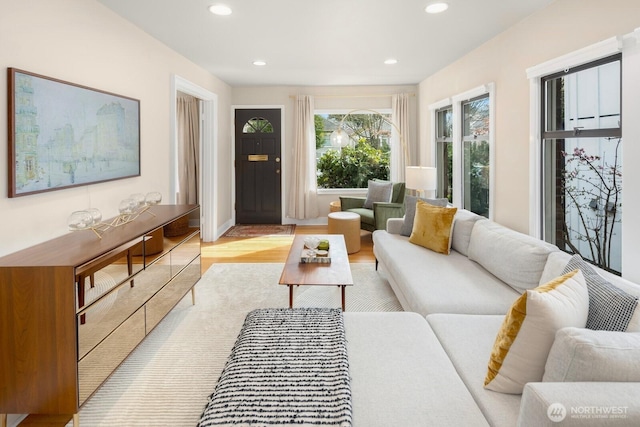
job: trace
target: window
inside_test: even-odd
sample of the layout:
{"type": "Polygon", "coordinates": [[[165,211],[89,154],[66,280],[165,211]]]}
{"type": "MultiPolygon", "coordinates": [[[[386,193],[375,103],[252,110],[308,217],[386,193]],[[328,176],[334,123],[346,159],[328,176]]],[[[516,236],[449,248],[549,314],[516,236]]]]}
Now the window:
{"type": "Polygon", "coordinates": [[[486,217],[491,218],[493,176],[492,172],[493,158],[493,103],[494,83],[489,83],[466,92],[443,100],[431,105],[433,134],[432,139],[433,151],[438,177],[437,197],[445,197],[454,205],[486,217]]]}
{"type": "Polygon", "coordinates": [[[253,117],[246,122],[243,127],[243,133],[274,133],[274,129],[272,124],[268,120],[261,117],[253,117]]]}
{"type": "Polygon", "coordinates": [[[436,166],[438,177],[437,197],[446,198],[453,203],[453,175],[452,171],[453,167],[453,120],[452,122],[453,111],[451,105],[436,111],[436,166]]]}
{"type": "Polygon", "coordinates": [[[370,179],[389,180],[389,171],[391,128],[391,114],[387,112],[354,113],[348,114],[334,111],[322,112],[317,110],[315,116],[317,184],[319,189],[342,188],[366,188],[370,179]],[[339,145],[332,145],[331,134],[341,126],[349,137],[347,142],[339,145]]]}
{"type": "Polygon", "coordinates": [[[621,56],[619,54],[541,78],[542,100],[541,124],[542,146],[542,185],[544,213],[543,218],[544,239],[570,253],[578,253],[584,258],[603,268],[617,273],[621,272],[622,167],[621,84],[621,56]]]}
{"type": "Polygon", "coordinates": [[[463,183],[462,191],[464,208],[485,217],[489,217],[490,146],[489,142],[490,132],[490,120],[489,95],[487,94],[462,103],[463,118],[462,123],[463,167],[462,171],[463,183]]]}

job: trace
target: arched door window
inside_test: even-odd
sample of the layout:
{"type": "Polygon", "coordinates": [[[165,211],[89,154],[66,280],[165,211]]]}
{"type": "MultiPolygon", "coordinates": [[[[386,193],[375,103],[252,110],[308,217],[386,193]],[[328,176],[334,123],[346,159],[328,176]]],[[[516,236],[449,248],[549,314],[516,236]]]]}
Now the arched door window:
{"type": "Polygon", "coordinates": [[[270,121],[261,117],[253,117],[246,122],[243,127],[243,133],[274,133],[274,128],[270,121]]]}

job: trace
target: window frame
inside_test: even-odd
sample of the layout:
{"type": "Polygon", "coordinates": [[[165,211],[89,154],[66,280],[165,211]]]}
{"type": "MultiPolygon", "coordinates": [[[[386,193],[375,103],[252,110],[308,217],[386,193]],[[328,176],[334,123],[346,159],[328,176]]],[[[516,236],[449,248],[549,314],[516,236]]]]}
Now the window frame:
{"type": "MultiPolygon", "coordinates": [[[[393,123],[391,118],[392,112],[392,108],[371,108],[355,109],[333,108],[316,108],[313,112],[314,116],[322,114],[331,114],[336,115],[340,114],[345,115],[349,114],[351,115],[370,114],[389,115],[388,120],[393,131],[393,123]]],[[[367,190],[367,187],[359,188],[323,188],[317,187],[317,194],[338,195],[348,195],[357,196],[366,194],[367,190]]],[[[391,176],[391,170],[392,164],[389,165],[391,176]]],[[[313,167],[317,167],[317,160],[313,167]]]]}
{"type": "Polygon", "coordinates": [[[550,80],[566,76],[614,62],[620,61],[620,81],[622,85],[622,55],[619,51],[618,53],[570,68],[544,76],[541,76],[540,80],[540,123],[541,143],[546,139],[563,139],[579,137],[610,137],[610,136],[622,138],[622,96],[620,96],[620,104],[619,108],[620,114],[620,125],[616,128],[581,129],[577,133],[575,129],[550,131],[546,130],[546,122],[545,117],[547,109],[544,101],[546,93],[545,83],[550,80]]]}
{"type": "MultiPolygon", "coordinates": [[[[558,230],[571,223],[570,218],[571,213],[565,206],[562,210],[563,214],[558,213],[561,207],[559,192],[557,187],[558,173],[564,173],[565,168],[558,166],[561,151],[569,150],[565,144],[571,144],[570,140],[583,140],[586,145],[589,141],[607,139],[622,139],[622,53],[616,54],[548,75],[541,77],[540,93],[541,171],[542,206],[545,210],[542,216],[542,239],[556,245],[563,251],[573,253],[567,246],[558,230]],[[618,72],[618,127],[586,128],[576,127],[572,129],[554,130],[548,130],[549,116],[555,113],[550,105],[547,83],[560,78],[574,76],[583,71],[590,70],[595,70],[604,65],[618,63],[619,67],[618,72]]],[[[621,274],[615,267],[617,263],[612,260],[608,267],[598,264],[601,268],[607,269],[615,274],[621,274]]],[[[582,93],[576,84],[575,91],[565,92],[565,96],[570,95],[577,96],[582,93]]],[[[600,93],[601,88],[599,80],[596,86],[587,86],[588,89],[596,90],[600,93]]],[[[587,259],[585,253],[577,249],[575,251],[587,259]]],[[[622,155],[623,149],[621,149],[619,166],[622,166],[622,155]]],[[[606,116],[597,115],[593,118],[601,119],[606,116]]],[[[604,251],[611,257],[610,248],[604,251]]],[[[605,234],[614,233],[604,229],[605,234]]],[[[573,241],[575,245],[580,246],[579,242],[573,241]]],[[[621,226],[622,216],[618,220],[621,226]]],[[[608,235],[609,239],[613,239],[612,235],[608,235]]],[[[623,255],[620,253],[620,263],[623,255]]],[[[581,120],[580,116],[574,119],[581,120]]],[[[614,227],[613,221],[610,226],[614,227]]],[[[620,241],[620,252],[622,247],[620,241]]],[[[588,261],[596,263],[595,260],[588,261]]],[[[572,113],[577,114],[577,110],[572,113]]]]}
{"type": "Polygon", "coordinates": [[[453,126],[452,130],[453,148],[452,187],[452,205],[459,207],[464,207],[464,182],[463,171],[464,167],[463,148],[464,141],[463,130],[463,104],[467,102],[485,95],[489,97],[489,136],[488,140],[489,146],[489,209],[488,218],[492,220],[494,216],[495,182],[495,105],[496,100],[495,93],[495,83],[492,82],[442,100],[429,106],[431,113],[431,136],[432,158],[437,159],[436,142],[437,137],[436,132],[437,111],[451,104],[453,110],[452,114],[453,126]]]}
{"type": "MultiPolygon", "coordinates": [[[[448,187],[448,182],[445,182],[447,176],[443,167],[441,167],[440,161],[445,161],[444,154],[447,144],[451,144],[453,148],[453,105],[449,103],[448,105],[435,109],[434,114],[434,127],[435,161],[435,165],[437,172],[437,184],[436,197],[441,198],[448,197],[448,187]],[[439,117],[440,114],[450,112],[451,115],[452,127],[450,136],[441,136],[440,127],[441,121],[439,117]]],[[[453,198],[453,182],[451,185],[451,197],[448,201],[452,202],[453,198]]],[[[453,165],[451,165],[450,175],[453,176],[453,165]]]]}
{"type": "Polygon", "coordinates": [[[574,69],[584,64],[588,64],[613,55],[622,52],[622,40],[616,36],[602,41],[527,69],[526,74],[529,80],[530,92],[530,132],[529,157],[530,161],[529,198],[530,209],[529,222],[529,234],[544,241],[544,217],[546,210],[544,198],[544,177],[543,170],[544,154],[542,148],[543,141],[542,102],[542,78],[569,69],[574,69]]]}
{"type": "MultiPolygon", "coordinates": [[[[465,158],[466,148],[466,143],[475,143],[477,140],[477,135],[466,135],[466,106],[480,100],[486,99],[489,109],[490,110],[491,97],[489,93],[486,93],[472,98],[466,101],[461,101],[461,142],[460,140],[462,156],[462,185],[461,189],[462,201],[462,207],[470,211],[473,211],[471,205],[471,193],[470,189],[472,184],[471,179],[467,180],[467,168],[469,160],[465,158]]],[[[490,155],[493,150],[489,142],[491,139],[491,123],[492,119],[490,111],[488,111],[489,117],[489,128],[485,137],[480,141],[487,141],[490,155]]],[[[489,173],[492,169],[491,161],[489,164],[489,173]]],[[[487,211],[487,216],[490,214],[487,211]]],[[[475,212],[481,215],[481,213],[475,212]]]]}

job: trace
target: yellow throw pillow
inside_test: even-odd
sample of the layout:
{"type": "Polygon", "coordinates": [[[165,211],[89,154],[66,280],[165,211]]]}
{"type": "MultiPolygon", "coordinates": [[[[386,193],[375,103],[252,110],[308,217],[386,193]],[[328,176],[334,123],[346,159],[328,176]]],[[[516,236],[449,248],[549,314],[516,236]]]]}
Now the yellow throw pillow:
{"type": "Polygon", "coordinates": [[[449,254],[451,245],[451,234],[453,225],[454,217],[457,211],[456,207],[438,207],[422,201],[418,200],[416,204],[416,210],[413,228],[409,240],[410,242],[424,247],[439,253],[449,254]]]}
{"type": "Polygon", "coordinates": [[[486,389],[509,394],[521,394],[526,383],[542,381],[546,361],[558,330],[568,326],[584,328],[587,320],[589,304],[588,290],[583,274],[577,269],[534,289],[528,290],[515,301],[507,314],[495,341],[490,358],[484,385],[486,389]]]}

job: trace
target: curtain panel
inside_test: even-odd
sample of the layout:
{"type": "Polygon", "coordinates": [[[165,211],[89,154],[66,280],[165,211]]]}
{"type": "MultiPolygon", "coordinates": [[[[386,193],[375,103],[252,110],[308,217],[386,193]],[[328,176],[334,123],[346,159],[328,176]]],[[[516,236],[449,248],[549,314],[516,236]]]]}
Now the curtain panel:
{"type": "Polygon", "coordinates": [[[294,123],[293,160],[291,169],[291,187],[288,193],[287,216],[296,219],[310,219],[318,217],[316,171],[315,148],[314,103],[313,97],[306,95],[298,95],[295,100],[294,123]]]}
{"type": "Polygon", "coordinates": [[[198,204],[199,154],[200,147],[199,102],[197,98],[184,94],[179,94],[177,100],[177,114],[178,150],[178,185],[177,204],[198,204]]]}
{"type": "Polygon", "coordinates": [[[409,142],[410,138],[409,115],[409,99],[410,95],[406,93],[396,94],[392,96],[392,122],[396,125],[398,129],[392,129],[392,139],[390,159],[390,180],[394,182],[405,182],[405,167],[410,163],[409,154],[409,142]]]}

